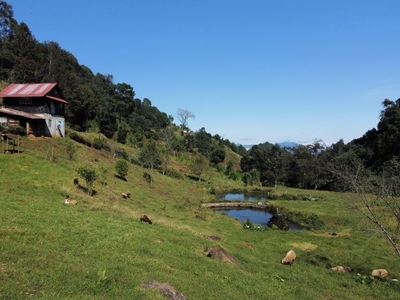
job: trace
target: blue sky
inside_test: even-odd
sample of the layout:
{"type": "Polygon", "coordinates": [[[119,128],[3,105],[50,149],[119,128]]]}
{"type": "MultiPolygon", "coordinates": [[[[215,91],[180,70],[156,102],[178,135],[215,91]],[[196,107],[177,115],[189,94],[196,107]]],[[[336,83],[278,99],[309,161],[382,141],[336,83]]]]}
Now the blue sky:
{"type": "Polygon", "coordinates": [[[400,98],[400,1],[396,0],[193,0],[71,0],[65,1],[43,0],[7,0],[13,7],[15,20],[27,24],[38,41],[54,41],[77,58],[80,64],[88,66],[94,73],[113,74],[115,83],[127,83],[133,86],[138,98],[149,98],[155,107],[176,118],[176,111],[181,108],[193,112],[195,119],[189,119],[189,126],[194,132],[203,127],[210,133],[240,144],[277,143],[284,141],[311,143],[317,139],[323,140],[328,146],[342,138],[346,143],[377,126],[382,101],[386,98],[393,100],[400,98]]]}

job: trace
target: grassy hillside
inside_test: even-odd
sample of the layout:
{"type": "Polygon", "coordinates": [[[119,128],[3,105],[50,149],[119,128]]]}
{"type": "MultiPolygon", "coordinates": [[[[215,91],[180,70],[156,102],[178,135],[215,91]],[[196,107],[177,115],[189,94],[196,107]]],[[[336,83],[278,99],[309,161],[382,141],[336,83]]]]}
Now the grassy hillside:
{"type": "MultiPolygon", "coordinates": [[[[387,268],[390,279],[400,277],[400,264],[390,247],[378,236],[371,236],[364,231],[357,217],[346,209],[345,198],[340,194],[279,188],[272,190],[274,194],[314,196],[318,201],[273,200],[272,204],[291,214],[305,216],[314,214],[326,224],[319,230],[285,232],[277,230],[255,231],[245,230],[240,222],[201,207],[201,203],[215,201],[215,196],[210,190],[221,191],[243,187],[240,182],[230,181],[216,171],[208,171],[205,181],[190,180],[187,164],[189,157],[179,156],[172,158],[171,167],[184,175],[177,179],[131,164],[126,181],[116,177],[114,165],[117,160],[110,152],[96,150],[72,141],[77,150],[74,160],[68,159],[67,148],[70,138],[29,140],[24,137],[20,154],[0,154],[0,299],[166,299],[158,291],[140,287],[141,283],[154,279],[160,282],[168,282],[190,299],[397,299],[400,291],[399,282],[372,280],[367,275],[375,268],[387,268]],[[94,184],[95,196],[88,196],[84,189],[74,186],[73,178],[77,176],[76,169],[83,163],[91,165],[98,170],[108,170],[103,179],[107,184],[103,185],[99,180],[94,184]],[[234,264],[207,257],[204,252],[205,247],[221,246],[238,261],[234,264]],[[295,250],[299,259],[292,266],[281,265],[280,260],[290,248],[295,250]],[[348,274],[334,273],[327,268],[338,265],[349,265],[354,271],[348,274]],[[78,201],[76,207],[63,204],[66,193],[78,201]],[[147,214],[153,221],[152,225],[138,221],[141,214],[147,214]],[[154,184],[150,185],[143,177],[145,170],[154,176],[154,184]],[[122,199],[121,192],[131,191],[132,199],[122,199]],[[210,240],[207,236],[219,236],[221,241],[210,240]],[[330,235],[334,231],[338,236],[330,235]]],[[[138,155],[138,149],[127,149],[132,156],[138,155]]]]}

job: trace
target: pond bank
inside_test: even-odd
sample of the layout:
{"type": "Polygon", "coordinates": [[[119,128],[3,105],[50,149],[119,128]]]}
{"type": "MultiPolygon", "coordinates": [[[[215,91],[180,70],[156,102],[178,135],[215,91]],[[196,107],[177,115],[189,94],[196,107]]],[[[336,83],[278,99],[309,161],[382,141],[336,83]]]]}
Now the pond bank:
{"type": "Polygon", "coordinates": [[[203,202],[202,207],[211,208],[227,208],[231,207],[240,208],[244,208],[263,209],[268,209],[270,206],[268,204],[262,203],[258,203],[246,202],[240,201],[242,202],[224,202],[208,203],[204,203],[203,202]]]}

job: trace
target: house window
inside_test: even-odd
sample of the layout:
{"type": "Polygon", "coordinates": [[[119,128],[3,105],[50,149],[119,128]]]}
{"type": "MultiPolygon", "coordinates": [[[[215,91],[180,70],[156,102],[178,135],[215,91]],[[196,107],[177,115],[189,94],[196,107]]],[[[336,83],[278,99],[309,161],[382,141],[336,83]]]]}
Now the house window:
{"type": "Polygon", "coordinates": [[[19,98],[19,103],[22,105],[27,105],[32,104],[32,98],[19,98]]]}

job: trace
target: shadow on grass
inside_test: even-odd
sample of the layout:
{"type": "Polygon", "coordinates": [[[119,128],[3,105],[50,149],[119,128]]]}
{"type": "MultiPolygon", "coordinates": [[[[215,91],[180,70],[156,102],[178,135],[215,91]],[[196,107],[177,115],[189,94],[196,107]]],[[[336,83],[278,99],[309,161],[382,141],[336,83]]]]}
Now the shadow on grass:
{"type": "MultiPolygon", "coordinates": [[[[88,188],[83,186],[79,184],[77,186],[78,190],[79,189],[84,192],[84,193],[89,194],[89,190],[88,188]]],[[[97,195],[97,191],[94,189],[92,189],[90,195],[90,196],[94,196],[97,195]]]]}
{"type": "Polygon", "coordinates": [[[121,180],[126,181],[128,180],[123,176],[117,175],[118,174],[114,175],[115,177],[121,180]]]}
{"type": "Polygon", "coordinates": [[[190,180],[202,182],[207,182],[207,183],[209,182],[205,180],[201,178],[200,178],[197,176],[190,175],[186,175],[186,177],[190,179],[190,180]]]}

